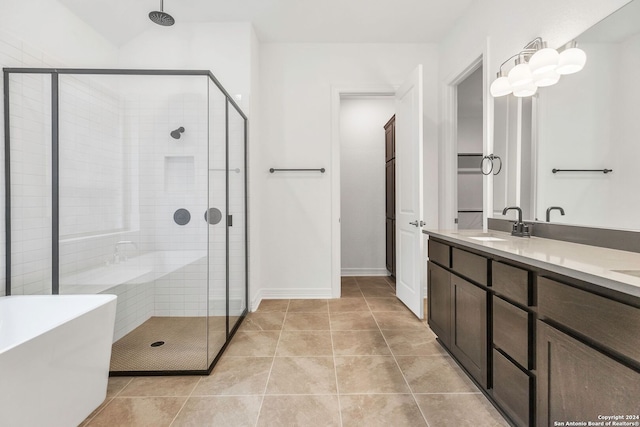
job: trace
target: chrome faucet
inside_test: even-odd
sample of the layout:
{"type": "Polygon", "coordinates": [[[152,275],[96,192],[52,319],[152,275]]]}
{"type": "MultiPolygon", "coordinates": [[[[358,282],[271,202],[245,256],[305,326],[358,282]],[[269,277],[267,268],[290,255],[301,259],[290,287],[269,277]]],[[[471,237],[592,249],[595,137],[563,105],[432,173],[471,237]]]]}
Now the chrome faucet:
{"type": "Polygon", "coordinates": [[[128,240],[124,240],[122,241],[118,241],[115,245],[115,249],[113,257],[113,262],[116,263],[123,262],[128,260],[126,253],[121,253],[121,246],[128,245],[132,245],[137,251],[138,247],[135,242],[128,240]]]}
{"type": "Polygon", "coordinates": [[[563,208],[558,206],[551,206],[553,207],[549,207],[546,211],[546,222],[550,222],[550,214],[552,210],[559,210],[561,215],[564,216],[565,214],[565,212],[563,208]]]}
{"type": "Polygon", "coordinates": [[[530,237],[530,225],[523,223],[522,218],[522,209],[519,207],[507,207],[503,209],[503,216],[510,210],[517,210],[518,213],[517,222],[513,224],[512,229],[511,235],[521,237],[530,237]]]}

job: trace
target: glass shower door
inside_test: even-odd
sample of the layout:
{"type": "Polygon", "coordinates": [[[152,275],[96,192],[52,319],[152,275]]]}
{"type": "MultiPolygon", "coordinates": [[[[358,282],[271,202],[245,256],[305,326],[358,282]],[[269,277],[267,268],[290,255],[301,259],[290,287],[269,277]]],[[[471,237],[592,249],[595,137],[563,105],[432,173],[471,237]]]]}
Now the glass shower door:
{"type": "Polygon", "coordinates": [[[245,146],[246,127],[244,119],[231,103],[228,104],[228,126],[229,142],[228,146],[229,168],[229,219],[228,224],[229,252],[229,328],[232,329],[246,310],[247,290],[246,229],[246,220],[245,216],[246,208],[245,189],[246,181],[245,146]]]}
{"type": "Polygon", "coordinates": [[[208,86],[209,117],[208,138],[208,204],[206,212],[208,246],[208,362],[212,362],[226,342],[227,334],[227,270],[226,266],[227,242],[226,226],[227,210],[226,143],[226,98],[224,94],[213,82],[209,81],[208,86]]]}

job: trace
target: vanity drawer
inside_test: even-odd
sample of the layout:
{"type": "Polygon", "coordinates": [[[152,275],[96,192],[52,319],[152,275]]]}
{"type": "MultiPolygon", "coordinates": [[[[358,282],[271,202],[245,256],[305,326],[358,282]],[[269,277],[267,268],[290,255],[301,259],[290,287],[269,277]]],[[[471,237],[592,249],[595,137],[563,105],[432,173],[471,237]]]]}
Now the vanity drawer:
{"type": "Polygon", "coordinates": [[[529,326],[529,313],[505,301],[498,297],[493,296],[493,341],[495,346],[507,354],[522,366],[527,369],[532,369],[530,354],[531,350],[529,344],[530,329],[529,326]]]}
{"type": "Polygon", "coordinates": [[[450,267],[450,253],[451,247],[447,245],[437,242],[433,240],[429,239],[428,242],[428,256],[430,260],[448,268],[450,267]]]}
{"type": "Polygon", "coordinates": [[[499,262],[493,260],[492,265],[492,288],[499,294],[520,304],[528,306],[532,305],[531,279],[530,281],[531,272],[499,262]]]}
{"type": "Polygon", "coordinates": [[[499,404],[501,408],[510,416],[517,426],[529,426],[531,418],[530,416],[531,410],[530,403],[533,386],[531,377],[521,370],[507,359],[501,353],[494,349],[493,352],[493,387],[492,394],[494,398],[499,404]]]}
{"type": "Polygon", "coordinates": [[[488,259],[456,248],[452,248],[452,267],[455,272],[480,284],[488,287],[487,278],[488,259]]]}
{"type": "Polygon", "coordinates": [[[540,318],[548,318],[577,332],[600,344],[634,360],[640,365],[640,308],[635,307],[600,296],[542,277],[538,277],[538,312],[540,318]]]}

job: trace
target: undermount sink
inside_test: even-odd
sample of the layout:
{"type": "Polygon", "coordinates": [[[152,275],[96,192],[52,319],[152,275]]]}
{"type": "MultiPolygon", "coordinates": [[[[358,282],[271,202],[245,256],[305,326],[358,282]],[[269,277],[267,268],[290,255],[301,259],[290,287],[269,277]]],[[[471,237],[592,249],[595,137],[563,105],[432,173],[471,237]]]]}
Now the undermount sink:
{"type": "Polygon", "coordinates": [[[640,278],[640,270],[612,270],[610,271],[624,274],[640,278]]]}
{"type": "Polygon", "coordinates": [[[489,236],[475,236],[471,237],[468,237],[471,239],[485,242],[500,241],[505,241],[505,239],[489,236]]]}

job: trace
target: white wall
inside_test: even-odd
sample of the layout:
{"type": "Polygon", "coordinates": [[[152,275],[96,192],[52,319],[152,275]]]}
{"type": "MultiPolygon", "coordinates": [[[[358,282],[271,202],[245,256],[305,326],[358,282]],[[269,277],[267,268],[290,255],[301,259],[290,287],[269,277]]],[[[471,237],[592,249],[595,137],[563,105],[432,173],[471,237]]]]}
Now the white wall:
{"type": "Polygon", "coordinates": [[[261,298],[326,298],[331,296],[331,199],[331,180],[333,171],[329,168],[331,160],[331,101],[332,87],[361,87],[365,85],[399,86],[419,63],[424,64],[425,98],[425,175],[425,219],[431,227],[437,224],[437,148],[436,144],[437,90],[436,46],[420,44],[265,44],[261,48],[261,107],[260,111],[261,129],[260,157],[254,164],[254,191],[253,202],[262,208],[252,235],[259,234],[259,263],[261,292],[253,297],[254,304],[261,298]],[[326,173],[268,174],[269,167],[296,168],[328,168],[326,173]]]}
{"type": "Polygon", "coordinates": [[[241,95],[243,100],[238,102],[241,107],[247,107],[251,89],[251,49],[253,33],[252,24],[246,23],[192,23],[170,27],[153,26],[120,48],[119,55],[119,67],[125,68],[210,70],[231,96],[241,95]]]}
{"type": "MultiPolygon", "coordinates": [[[[46,66],[62,66],[82,68],[93,68],[113,67],[117,60],[117,48],[56,0],[0,0],[0,9],[2,13],[2,31],[10,35],[21,44],[23,53],[22,64],[27,67],[46,66]]],[[[2,66],[15,66],[20,65],[11,60],[9,64],[4,64],[4,57],[2,66]]]]}
{"type": "MultiPolygon", "coordinates": [[[[501,63],[522,48],[527,43],[539,35],[548,42],[550,47],[558,47],[569,41],[597,22],[628,2],[628,0],[613,0],[605,2],[594,0],[570,0],[559,2],[552,0],[541,0],[534,5],[524,1],[494,0],[492,1],[475,1],[439,45],[439,71],[440,87],[444,89],[450,80],[461,73],[479,56],[486,50],[485,65],[486,69],[485,74],[492,81],[501,63]]],[[[451,228],[452,213],[447,211],[447,189],[455,172],[452,165],[447,163],[441,168],[440,179],[440,228],[451,228]]],[[[441,152],[445,150],[444,146],[449,118],[443,114],[441,124],[441,152]]],[[[491,125],[493,118],[491,111],[485,118],[485,125],[491,125]]],[[[484,97],[490,97],[489,86],[485,85],[484,97]]],[[[441,101],[444,109],[446,102],[444,97],[441,101]]]]}
{"type": "Polygon", "coordinates": [[[340,146],[341,160],[340,164],[341,192],[341,274],[361,276],[376,275],[387,275],[385,256],[386,245],[385,232],[385,131],[383,127],[395,112],[395,97],[390,97],[342,98],[340,105],[340,146]]]}
{"type": "Polygon", "coordinates": [[[261,153],[260,138],[260,130],[261,118],[259,113],[260,109],[260,43],[252,26],[250,41],[250,61],[251,71],[250,75],[251,89],[250,100],[248,112],[249,118],[247,162],[248,167],[247,212],[249,218],[247,231],[249,248],[248,260],[249,286],[249,298],[258,293],[261,285],[260,279],[261,273],[259,266],[261,261],[260,245],[259,220],[261,213],[261,206],[256,202],[259,188],[258,182],[262,174],[259,170],[261,153]]]}

